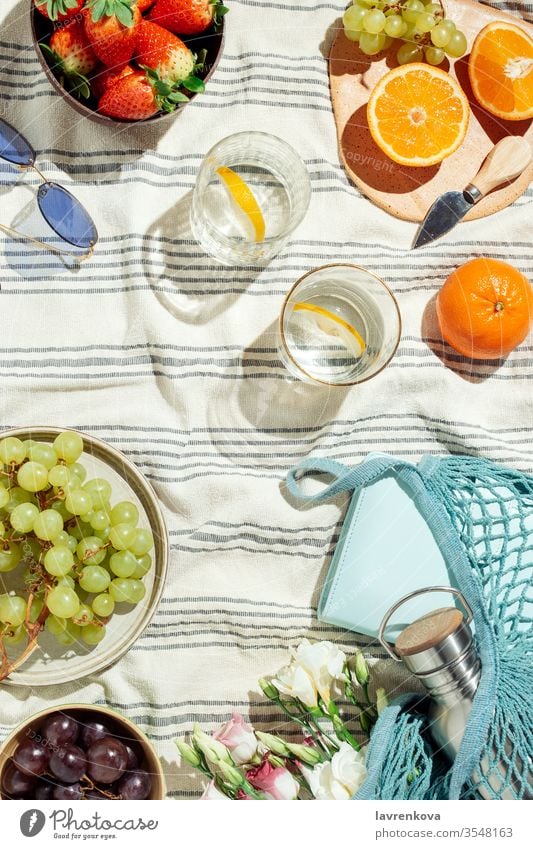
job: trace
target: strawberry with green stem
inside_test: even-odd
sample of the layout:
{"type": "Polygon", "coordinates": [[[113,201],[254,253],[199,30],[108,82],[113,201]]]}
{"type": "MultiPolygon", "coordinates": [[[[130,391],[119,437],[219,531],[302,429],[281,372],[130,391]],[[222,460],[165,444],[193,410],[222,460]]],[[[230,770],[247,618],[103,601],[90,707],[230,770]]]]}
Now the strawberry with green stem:
{"type": "Polygon", "coordinates": [[[159,79],[165,83],[172,85],[179,83],[186,89],[193,92],[204,91],[204,85],[202,81],[194,75],[195,71],[203,67],[204,55],[197,63],[197,58],[179,37],[160,26],[149,21],[144,21],[140,24],[137,42],[136,57],[139,66],[151,69],[159,79]]]}
{"type": "Polygon", "coordinates": [[[85,4],[85,0],[35,0],[35,7],[42,15],[48,18],[52,21],[63,21],[77,14],[85,4]]]}
{"type": "Polygon", "coordinates": [[[223,17],[229,10],[221,0],[158,0],[150,14],[149,19],[159,24],[174,33],[182,35],[192,35],[202,33],[211,26],[219,27],[223,17]]]}
{"type": "Polygon", "coordinates": [[[179,103],[186,102],[188,98],[180,89],[181,83],[171,84],[162,81],[154,70],[146,68],[141,71],[137,71],[119,79],[105,91],[98,104],[98,109],[100,113],[118,120],[131,121],[146,120],[161,111],[170,112],[174,111],[179,103]]]}
{"type": "Polygon", "coordinates": [[[87,76],[97,67],[98,59],[87,39],[83,24],[77,20],[72,20],[71,22],[54,31],[50,39],[49,45],[41,44],[41,48],[49,63],[52,71],[64,87],[76,96],[87,99],[91,93],[90,86],[87,76]]]}
{"type": "Polygon", "coordinates": [[[88,11],[84,19],[85,30],[87,37],[97,56],[107,67],[118,68],[128,63],[134,54],[138,30],[142,17],[135,0],[88,0],[87,5],[88,11]]]}

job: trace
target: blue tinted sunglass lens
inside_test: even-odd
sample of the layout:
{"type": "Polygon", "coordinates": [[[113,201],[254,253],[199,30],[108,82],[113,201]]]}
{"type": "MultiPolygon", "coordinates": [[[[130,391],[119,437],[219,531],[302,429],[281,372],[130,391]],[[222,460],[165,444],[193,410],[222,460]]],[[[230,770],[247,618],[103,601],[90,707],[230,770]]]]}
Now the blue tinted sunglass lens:
{"type": "Polygon", "coordinates": [[[35,157],[34,151],[24,137],[19,134],[12,126],[0,119],[0,157],[12,164],[17,165],[29,166],[33,164],[35,157]]]}
{"type": "Polygon", "coordinates": [[[38,201],[41,212],[49,225],[62,239],[77,247],[84,249],[92,248],[96,244],[98,237],[97,231],[93,221],[82,205],[64,188],[54,183],[44,183],[38,190],[38,201]]]}

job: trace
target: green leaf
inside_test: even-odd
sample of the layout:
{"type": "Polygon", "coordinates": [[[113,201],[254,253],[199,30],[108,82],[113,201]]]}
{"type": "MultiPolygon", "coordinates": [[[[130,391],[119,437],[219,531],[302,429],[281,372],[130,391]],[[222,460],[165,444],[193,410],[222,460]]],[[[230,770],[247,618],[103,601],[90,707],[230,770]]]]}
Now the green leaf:
{"type": "Polygon", "coordinates": [[[200,79],[192,75],[182,81],[182,86],[189,91],[196,93],[205,91],[205,86],[204,82],[200,79]]]}
{"type": "Polygon", "coordinates": [[[66,78],[65,82],[67,87],[72,94],[79,98],[89,99],[91,92],[89,80],[84,76],[80,74],[76,74],[66,78]]]}
{"type": "Polygon", "coordinates": [[[221,5],[215,5],[215,9],[214,20],[215,30],[220,29],[222,23],[222,19],[224,15],[225,15],[230,11],[228,7],[221,5]]]}
{"type": "Polygon", "coordinates": [[[181,92],[177,91],[169,94],[167,99],[173,103],[188,102],[189,98],[181,92]]]}
{"type": "Polygon", "coordinates": [[[140,68],[145,71],[146,74],[149,79],[155,81],[159,80],[159,76],[157,72],[153,69],[148,66],[143,65],[139,65],[140,68]]]}
{"type": "Polygon", "coordinates": [[[107,5],[106,0],[95,0],[95,2],[91,5],[92,19],[95,23],[99,21],[106,13],[106,9],[107,5]]]}
{"type": "Polygon", "coordinates": [[[64,6],[63,0],[37,0],[39,1],[35,4],[39,7],[45,6],[50,20],[54,22],[57,21],[59,14],[65,13],[66,9],[64,6]]]}
{"type": "Polygon", "coordinates": [[[41,43],[40,46],[43,53],[47,59],[50,69],[54,74],[56,76],[61,73],[63,73],[63,59],[54,51],[47,44],[41,43]]]}
{"type": "Polygon", "coordinates": [[[132,6],[133,0],[89,0],[88,6],[92,11],[92,18],[93,22],[97,22],[104,17],[116,17],[122,25],[129,28],[133,25],[134,17],[132,6]]]}
{"type": "Polygon", "coordinates": [[[195,58],[195,65],[194,70],[203,70],[205,65],[205,61],[207,57],[207,51],[204,47],[195,58]]]}
{"type": "Polygon", "coordinates": [[[171,93],[172,89],[169,85],[160,79],[156,79],[154,82],[154,87],[157,93],[161,95],[166,96],[171,93]]]}
{"type": "Polygon", "coordinates": [[[161,107],[165,112],[170,113],[174,111],[175,110],[175,106],[171,103],[167,102],[169,101],[164,100],[160,105],[161,105],[161,107]]]}
{"type": "Polygon", "coordinates": [[[130,28],[133,26],[134,16],[131,7],[121,4],[116,7],[115,15],[123,26],[130,28]]]}

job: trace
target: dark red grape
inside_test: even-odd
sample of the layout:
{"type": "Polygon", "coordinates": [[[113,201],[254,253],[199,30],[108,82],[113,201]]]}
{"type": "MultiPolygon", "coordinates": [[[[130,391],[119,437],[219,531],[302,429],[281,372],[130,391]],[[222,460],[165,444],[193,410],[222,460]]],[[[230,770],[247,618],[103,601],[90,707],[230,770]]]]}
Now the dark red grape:
{"type": "Polygon", "coordinates": [[[3,774],[2,781],[2,788],[6,795],[10,797],[19,798],[25,797],[29,798],[35,786],[36,781],[35,777],[26,775],[18,769],[11,760],[7,766],[3,774]]]}
{"type": "Polygon", "coordinates": [[[79,780],[85,773],[87,769],[87,763],[84,751],[76,745],[69,745],[58,751],[53,753],[50,759],[50,770],[59,780],[69,784],[73,784],[79,780]]]}
{"type": "Polygon", "coordinates": [[[123,800],[144,800],[149,797],[152,787],[152,780],[150,775],[144,770],[137,770],[137,771],[125,773],[118,786],[118,791],[123,800]]]}
{"type": "Polygon", "coordinates": [[[46,773],[50,756],[50,752],[46,747],[41,744],[31,740],[27,740],[19,745],[14,754],[13,758],[13,762],[18,769],[27,775],[39,776],[46,773]]]}
{"type": "Polygon", "coordinates": [[[138,754],[135,750],[130,743],[124,743],[127,752],[128,758],[127,767],[127,771],[132,771],[137,769],[140,765],[141,760],[138,754]]]}
{"type": "Polygon", "coordinates": [[[54,786],[48,782],[43,781],[38,784],[33,794],[33,799],[38,800],[50,800],[54,798],[54,786]]]}
{"type": "Polygon", "coordinates": [[[103,724],[97,720],[87,722],[83,727],[81,738],[83,745],[86,749],[93,745],[97,741],[111,734],[110,730],[103,724]]]}
{"type": "Polygon", "coordinates": [[[79,734],[79,727],[77,722],[72,717],[59,713],[54,713],[45,719],[40,730],[41,736],[46,739],[49,745],[54,748],[65,746],[76,741],[79,734]]]}
{"type": "Polygon", "coordinates": [[[83,796],[81,785],[78,783],[66,785],[67,786],[56,785],[53,792],[53,797],[55,800],[66,801],[72,801],[81,800],[83,796]]]}
{"type": "Polygon", "coordinates": [[[124,745],[118,740],[110,736],[98,741],[87,750],[88,774],[93,780],[99,783],[106,784],[110,784],[122,777],[127,767],[128,759],[128,754],[124,745]]]}

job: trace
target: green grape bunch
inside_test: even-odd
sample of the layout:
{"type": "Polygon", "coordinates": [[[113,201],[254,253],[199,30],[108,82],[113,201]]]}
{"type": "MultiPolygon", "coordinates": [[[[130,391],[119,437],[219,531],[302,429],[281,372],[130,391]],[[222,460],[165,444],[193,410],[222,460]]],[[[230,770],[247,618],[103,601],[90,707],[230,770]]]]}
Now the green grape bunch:
{"type": "Polygon", "coordinates": [[[84,447],[82,437],[74,431],[64,431],[57,436],[53,444],[9,437],[0,440],[0,573],[13,573],[9,585],[17,585],[16,591],[0,592],[0,682],[18,668],[36,647],[40,633],[45,629],[64,647],[80,642],[93,647],[105,638],[107,623],[119,604],[137,605],[145,598],[146,588],[143,579],[152,567],[153,536],[150,530],[139,526],[139,511],[134,503],[127,501],[112,504],[112,486],[103,478],[87,479],[87,472],[81,462],[84,447]],[[19,644],[23,647],[15,661],[9,659],[8,648],[19,644]]]}
{"type": "Polygon", "coordinates": [[[353,4],[346,9],[343,18],[345,36],[350,40],[358,43],[361,50],[365,55],[373,56],[390,47],[395,39],[403,42],[396,52],[398,64],[425,61],[432,65],[440,65],[446,57],[458,58],[464,55],[467,49],[467,38],[446,15],[442,3],[431,2],[425,3],[420,0],[353,0],[353,4]]]}

